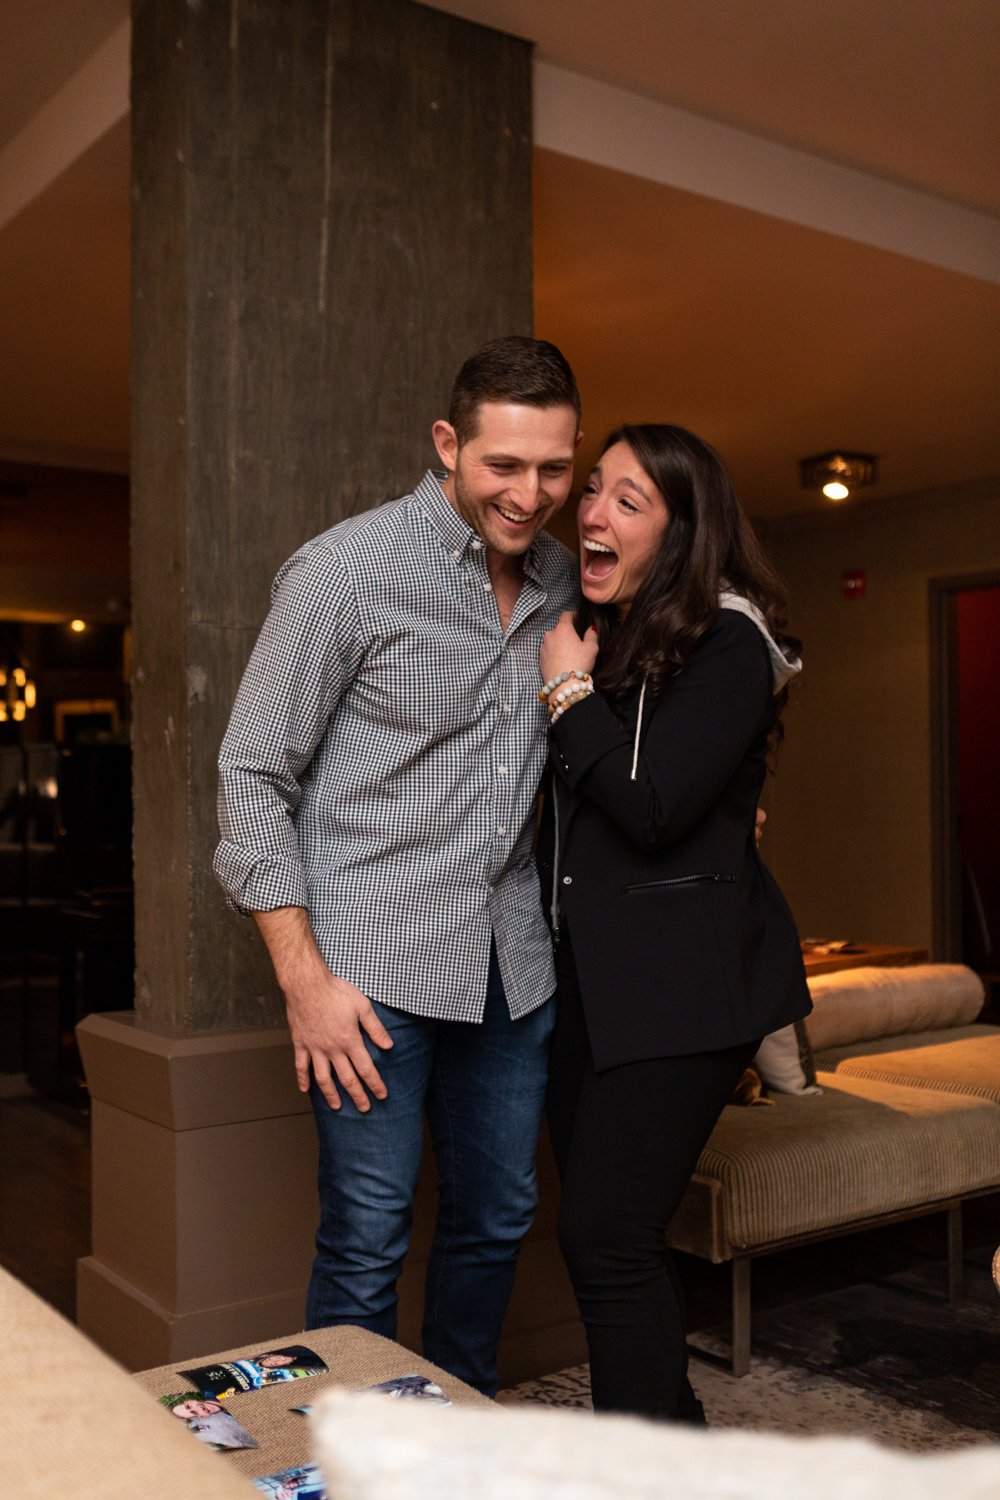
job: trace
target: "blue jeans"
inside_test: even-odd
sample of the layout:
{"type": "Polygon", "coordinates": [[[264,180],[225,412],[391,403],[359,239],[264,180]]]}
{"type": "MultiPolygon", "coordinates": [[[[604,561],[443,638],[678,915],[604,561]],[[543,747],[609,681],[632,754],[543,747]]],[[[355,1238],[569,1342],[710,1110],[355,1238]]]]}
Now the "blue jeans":
{"type": "Polygon", "coordinates": [[[512,1287],[520,1243],[532,1220],[536,1200],[535,1153],[544,1105],[549,1040],[554,1018],[553,1001],[515,1022],[510,1019],[494,950],[491,956],[485,1015],[481,1024],[427,1019],[373,1003],[395,1045],[384,1053],[369,1045],[389,1094],[362,1116],[344,1092],[341,1110],[332,1111],[313,1082],[311,1094],[319,1133],[319,1190],[321,1218],[307,1304],[307,1328],[352,1323],[390,1338],[396,1335],[396,1285],[408,1246],[423,1145],[423,1119],[426,1114],[439,1172],[438,1217],[427,1269],[423,1335],[423,1355],[489,1396],[497,1391],[496,1349],[512,1287]]]}

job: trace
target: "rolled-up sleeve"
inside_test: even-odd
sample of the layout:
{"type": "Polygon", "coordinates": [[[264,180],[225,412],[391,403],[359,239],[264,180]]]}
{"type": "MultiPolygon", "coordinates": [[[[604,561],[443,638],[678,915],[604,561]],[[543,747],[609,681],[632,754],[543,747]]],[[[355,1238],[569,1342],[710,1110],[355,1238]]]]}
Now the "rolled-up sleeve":
{"type": "Polygon", "coordinates": [[[243,676],[219,757],[219,820],[221,837],[213,867],[232,907],[241,913],[307,905],[306,877],[296,835],[294,816],[300,800],[302,779],[327,728],[330,718],[364,656],[357,607],[350,581],[337,554],[321,544],[310,544],[284,565],[275,582],[270,611],[243,676]]]}

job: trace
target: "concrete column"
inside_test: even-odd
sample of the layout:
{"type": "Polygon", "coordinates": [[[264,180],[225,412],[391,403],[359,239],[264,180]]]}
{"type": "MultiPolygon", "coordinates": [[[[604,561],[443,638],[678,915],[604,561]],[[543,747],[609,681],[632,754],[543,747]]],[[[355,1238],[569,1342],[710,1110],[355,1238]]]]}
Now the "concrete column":
{"type": "Polygon", "coordinates": [[[490,336],[531,329],[530,60],[528,45],[402,0],[211,0],[136,0],[133,23],[133,562],[138,1022],[174,1037],[274,1023],[280,1014],[258,946],[239,939],[210,873],[215,824],[215,757],[238,681],[265,610],[277,566],[306,539],[343,517],[410,489],[432,456],[429,432],[462,357],[490,336]]]}
{"type": "Polygon", "coordinates": [[[490,337],[532,329],[529,46],[405,0],[133,0],[133,527],[136,1017],[95,1017],[81,1026],[81,1045],[95,1104],[94,1254],[80,1265],[80,1323],[125,1362],[141,1366],[290,1331],[300,1324],[315,1221],[313,1126],[293,1083],[280,1000],[252,929],[228,913],[209,870],[215,834],[215,757],[240,674],[264,614],[274,570],[302,541],[351,513],[409,489],[433,457],[429,434],[462,357],[490,337]]]}

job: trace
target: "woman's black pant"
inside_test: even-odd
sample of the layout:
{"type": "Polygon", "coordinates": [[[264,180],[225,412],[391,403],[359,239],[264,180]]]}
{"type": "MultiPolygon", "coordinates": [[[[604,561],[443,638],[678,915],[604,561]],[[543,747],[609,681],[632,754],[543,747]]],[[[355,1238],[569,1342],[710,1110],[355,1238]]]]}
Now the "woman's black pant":
{"type": "Polygon", "coordinates": [[[701,1054],[658,1058],[595,1071],[571,948],[565,937],[557,952],[558,997],[547,1100],[549,1130],[563,1187],[558,1233],[587,1334],[594,1409],[703,1423],[705,1416],[688,1383],[685,1313],[681,1288],[672,1257],[665,1244],[665,1230],[684,1193],[701,1151],[741,1074],[757,1050],[757,1042],[701,1054]]]}

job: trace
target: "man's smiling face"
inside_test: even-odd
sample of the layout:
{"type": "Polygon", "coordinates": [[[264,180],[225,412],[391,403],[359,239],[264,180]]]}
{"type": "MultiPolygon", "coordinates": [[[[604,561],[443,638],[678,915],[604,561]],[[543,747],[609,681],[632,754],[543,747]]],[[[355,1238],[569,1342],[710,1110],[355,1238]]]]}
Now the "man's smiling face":
{"type": "Polygon", "coordinates": [[[576,414],[570,405],[539,407],[523,404],[486,402],[478,406],[476,432],[460,447],[449,423],[435,423],[434,436],[438,451],[450,474],[444,490],[461,516],[494,552],[513,557],[523,555],[544,525],[565,502],[572,484],[574,455],[579,438],[576,414]]]}

